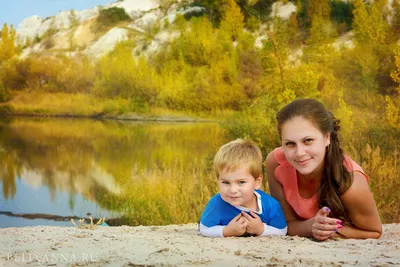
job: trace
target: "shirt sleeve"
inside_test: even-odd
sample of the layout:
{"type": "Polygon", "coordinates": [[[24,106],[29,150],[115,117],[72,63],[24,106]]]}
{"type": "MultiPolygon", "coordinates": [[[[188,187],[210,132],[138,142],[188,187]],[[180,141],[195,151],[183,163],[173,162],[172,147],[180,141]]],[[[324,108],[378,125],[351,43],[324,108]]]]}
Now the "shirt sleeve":
{"type": "Polygon", "coordinates": [[[264,225],[264,230],[262,234],[262,236],[273,235],[286,235],[287,233],[287,227],[286,227],[282,229],[277,228],[269,225],[265,223],[263,223],[264,225]]]}
{"type": "Polygon", "coordinates": [[[276,199],[271,196],[267,195],[266,201],[264,202],[263,203],[263,207],[268,207],[265,211],[269,215],[269,219],[267,222],[269,227],[270,226],[279,229],[285,229],[287,226],[286,220],[284,216],[283,212],[279,203],[276,199]]]}
{"type": "Polygon", "coordinates": [[[200,222],[200,234],[204,236],[211,237],[224,237],[223,234],[223,228],[226,226],[218,225],[212,227],[208,227],[204,225],[200,222]]]}
{"type": "Polygon", "coordinates": [[[220,222],[218,209],[219,205],[219,195],[215,195],[215,196],[211,198],[204,210],[201,217],[200,222],[203,225],[207,227],[211,227],[222,224],[220,222]]]}
{"type": "Polygon", "coordinates": [[[279,204],[278,205],[276,208],[276,211],[274,215],[271,219],[269,223],[269,225],[275,227],[279,229],[283,229],[287,227],[286,219],[285,218],[283,214],[283,212],[279,204]]]}

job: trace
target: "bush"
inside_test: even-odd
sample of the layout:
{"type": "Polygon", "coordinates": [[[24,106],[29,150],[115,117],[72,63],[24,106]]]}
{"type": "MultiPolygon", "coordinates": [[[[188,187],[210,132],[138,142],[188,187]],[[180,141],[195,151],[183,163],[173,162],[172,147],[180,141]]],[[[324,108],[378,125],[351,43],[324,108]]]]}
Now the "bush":
{"type": "Polygon", "coordinates": [[[114,7],[110,8],[101,10],[100,14],[97,19],[97,22],[101,25],[105,26],[112,25],[120,21],[126,21],[131,19],[129,15],[126,12],[124,8],[114,7]]]}
{"type": "Polygon", "coordinates": [[[260,26],[260,21],[257,17],[253,16],[251,16],[247,19],[246,24],[246,26],[249,30],[253,32],[259,30],[260,26]]]}
{"type": "Polygon", "coordinates": [[[30,63],[29,59],[25,60],[14,59],[8,61],[3,64],[0,73],[0,84],[8,90],[20,90],[25,89],[27,83],[30,70],[30,63]]]}
{"type": "Polygon", "coordinates": [[[10,95],[7,91],[3,84],[0,81],[0,102],[5,102],[9,100],[10,99],[10,95]]]}
{"type": "Polygon", "coordinates": [[[350,3],[339,1],[335,0],[337,1],[332,1],[330,2],[331,12],[331,16],[332,20],[336,21],[337,24],[343,26],[339,26],[345,31],[350,30],[352,25],[353,17],[353,11],[354,7],[352,3],[350,3]]]}
{"type": "Polygon", "coordinates": [[[13,113],[14,111],[13,107],[8,104],[4,105],[0,105],[0,115],[8,115],[13,113]]]}

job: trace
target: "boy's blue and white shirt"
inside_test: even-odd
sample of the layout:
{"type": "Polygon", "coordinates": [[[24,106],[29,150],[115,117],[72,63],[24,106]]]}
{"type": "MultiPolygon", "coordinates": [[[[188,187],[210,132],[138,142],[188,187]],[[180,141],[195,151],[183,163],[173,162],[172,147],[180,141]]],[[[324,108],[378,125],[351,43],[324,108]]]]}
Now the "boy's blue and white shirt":
{"type": "MultiPolygon", "coordinates": [[[[223,228],[236,216],[242,211],[249,213],[249,209],[242,207],[233,206],[222,199],[219,193],[211,198],[202,214],[200,221],[200,233],[205,236],[218,237],[223,237],[223,228]]],[[[254,192],[257,197],[257,199],[259,210],[254,212],[259,216],[264,225],[264,231],[262,235],[286,235],[287,231],[287,226],[286,221],[279,203],[277,200],[260,190],[255,190],[254,192]]]]}

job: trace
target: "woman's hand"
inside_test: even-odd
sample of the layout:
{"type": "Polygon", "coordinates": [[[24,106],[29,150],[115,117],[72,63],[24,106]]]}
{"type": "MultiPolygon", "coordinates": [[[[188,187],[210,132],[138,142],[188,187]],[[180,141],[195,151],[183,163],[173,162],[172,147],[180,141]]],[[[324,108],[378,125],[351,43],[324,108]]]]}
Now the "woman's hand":
{"type": "Polygon", "coordinates": [[[314,238],[318,240],[323,241],[331,237],[337,230],[338,229],[342,228],[341,221],[337,219],[328,217],[326,216],[330,213],[330,209],[327,207],[322,207],[315,216],[312,225],[312,234],[314,238]]]}

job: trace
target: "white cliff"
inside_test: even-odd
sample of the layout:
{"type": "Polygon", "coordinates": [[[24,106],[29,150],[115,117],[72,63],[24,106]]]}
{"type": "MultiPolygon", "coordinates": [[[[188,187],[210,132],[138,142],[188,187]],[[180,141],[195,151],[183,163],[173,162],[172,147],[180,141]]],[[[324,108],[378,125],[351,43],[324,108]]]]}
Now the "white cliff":
{"type": "Polygon", "coordinates": [[[271,15],[272,17],[277,16],[281,18],[286,20],[290,17],[292,13],[296,13],[296,5],[291,2],[288,2],[285,4],[279,1],[274,3],[273,2],[271,15]]]}
{"type": "Polygon", "coordinates": [[[124,41],[128,39],[128,30],[119,28],[113,28],[92,45],[87,48],[84,52],[90,56],[95,57],[100,57],[109,51],[113,49],[118,42],[124,41]]]}

